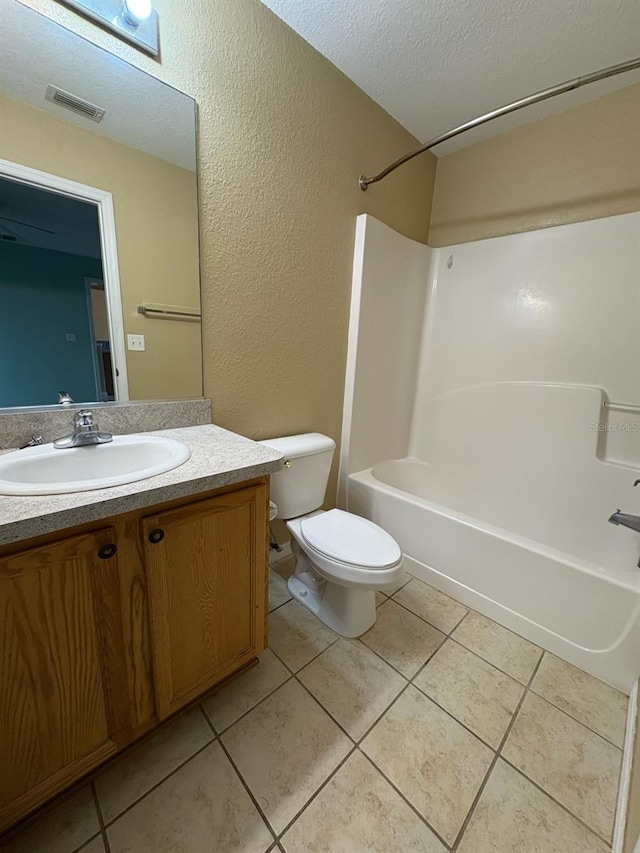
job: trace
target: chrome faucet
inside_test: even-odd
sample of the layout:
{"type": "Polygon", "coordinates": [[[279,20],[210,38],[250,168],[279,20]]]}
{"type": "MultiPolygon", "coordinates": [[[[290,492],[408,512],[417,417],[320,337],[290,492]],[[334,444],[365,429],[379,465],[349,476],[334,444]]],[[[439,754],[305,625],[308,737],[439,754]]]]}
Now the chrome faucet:
{"type": "MultiPolygon", "coordinates": [[[[636,532],[640,533],[640,516],[621,512],[619,508],[608,519],[609,523],[623,526],[636,532]]],[[[637,479],[632,486],[637,487],[640,483],[640,479],[637,479]]],[[[638,568],[640,568],[640,559],[638,562],[638,568]]]]}
{"type": "Polygon", "coordinates": [[[74,448],[83,446],[104,444],[113,441],[113,436],[109,433],[99,431],[98,427],[93,421],[93,413],[89,410],[82,410],[76,413],[73,420],[74,428],[72,433],[53,442],[55,448],[60,449],[74,448]]]}
{"type": "Polygon", "coordinates": [[[623,526],[640,533],[640,516],[624,513],[619,509],[608,518],[609,523],[623,526]]]}

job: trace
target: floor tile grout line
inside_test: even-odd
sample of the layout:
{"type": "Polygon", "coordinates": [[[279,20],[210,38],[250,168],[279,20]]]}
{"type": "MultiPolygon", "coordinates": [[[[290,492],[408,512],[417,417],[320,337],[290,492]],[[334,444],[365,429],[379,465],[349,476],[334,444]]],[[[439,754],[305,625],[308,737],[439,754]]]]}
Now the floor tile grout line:
{"type": "Polygon", "coordinates": [[[287,669],[287,677],[249,708],[222,729],[218,730],[212,720],[210,720],[206,711],[202,705],[202,699],[200,705],[201,709],[207,719],[207,721],[216,733],[217,737],[221,737],[231,729],[234,725],[242,720],[256,708],[264,702],[278,690],[296,676],[287,669]]]}
{"type": "MultiPolygon", "coordinates": [[[[562,803],[548,791],[541,786],[538,782],[531,778],[520,768],[502,754],[506,740],[500,745],[500,757],[515,770],[532,784],[545,795],[577,821],[583,825],[594,835],[605,843],[610,847],[611,843],[608,841],[578,816],[567,806],[562,803]]],[[[530,680],[521,704],[523,705],[525,696],[530,693],[548,704],[571,719],[575,719],[568,714],[551,703],[543,697],[540,696],[531,689],[532,684],[545,656],[551,653],[544,649],[535,672],[530,680]]],[[[588,727],[584,726],[587,730],[591,731],[588,727]]],[[[606,739],[599,737],[607,743],[606,739]]],[[[579,725],[584,725],[576,720],[579,725]]]]}
{"type": "MultiPolygon", "coordinates": [[[[100,831],[95,834],[85,841],[78,847],[73,848],[69,853],[81,853],[88,845],[92,843],[99,838],[103,840],[103,845],[106,851],[105,840],[103,833],[100,831]]],[[[0,850],[2,850],[1,846],[0,850]]]]}
{"type": "Polygon", "coordinates": [[[287,670],[289,672],[291,677],[294,677],[296,674],[285,662],[277,653],[272,646],[267,646],[274,655],[287,670]]]}
{"type": "Polygon", "coordinates": [[[319,700],[301,680],[296,676],[294,676],[295,681],[299,684],[320,708],[323,712],[329,716],[330,718],[350,740],[355,746],[357,743],[356,739],[345,729],[343,725],[339,723],[332,713],[325,708],[319,700]]]}
{"type": "Polygon", "coordinates": [[[270,614],[275,612],[279,609],[294,599],[292,598],[288,598],[287,600],[282,602],[274,607],[268,610],[268,614],[270,615],[270,614]]]}
{"type": "Polygon", "coordinates": [[[547,697],[529,687],[529,692],[564,714],[610,745],[617,749],[621,753],[624,750],[608,738],[578,718],[564,708],[561,707],[547,697]]]}
{"type": "MultiPolygon", "coordinates": [[[[296,679],[307,691],[311,696],[351,740],[358,744],[360,744],[387,712],[407,688],[411,683],[423,695],[435,704],[439,708],[474,737],[493,752],[497,749],[485,740],[434,699],[418,687],[414,682],[415,678],[422,672],[437,653],[444,645],[446,641],[450,636],[436,628],[421,617],[417,617],[434,629],[439,631],[445,638],[420,667],[414,675],[410,678],[405,675],[375,650],[370,647],[360,638],[353,638],[360,642],[383,662],[389,666],[407,682],[402,689],[392,701],[380,714],[361,737],[357,739],[348,732],[335,718],[331,713],[311,691],[299,678],[299,674],[343,637],[339,637],[329,646],[323,650],[297,671],[294,675],[296,679]]],[[[523,687],[523,696],[526,691],[526,687],[520,682],[508,675],[516,683],[523,687]]],[[[467,611],[455,627],[457,627],[467,615],[469,611],[467,611]]],[[[390,596],[387,600],[393,600],[390,596]]],[[[408,608],[404,609],[412,613],[408,608]]],[[[503,672],[496,667],[498,671],[503,672]]],[[[488,665],[492,665],[485,661],[488,665]]]]}
{"type": "MultiPolygon", "coordinates": [[[[412,611],[411,610],[395,600],[392,596],[388,596],[386,601],[394,601],[397,605],[402,607],[407,612],[418,618],[432,629],[436,630],[446,638],[429,657],[425,663],[421,665],[419,670],[415,674],[416,676],[419,672],[429,661],[433,655],[444,643],[446,639],[450,638],[452,632],[456,630],[456,629],[466,617],[470,611],[468,608],[467,611],[451,630],[452,631],[448,633],[437,627],[427,620],[412,611]]],[[[346,639],[337,634],[335,639],[327,647],[319,652],[312,658],[304,664],[298,670],[294,671],[274,649],[270,644],[268,647],[288,670],[295,676],[315,660],[340,639],[346,639]]],[[[373,649],[365,643],[363,644],[372,650],[371,651],[378,655],[382,660],[398,672],[403,678],[407,679],[407,676],[405,675],[392,664],[386,660],[373,649]]],[[[413,580],[421,580],[411,575],[408,581],[394,593],[394,595],[402,589],[413,580]]],[[[274,609],[274,611],[270,611],[271,614],[291,601],[296,601],[296,598],[292,598],[287,602],[286,602],[274,609]]],[[[299,602],[295,602],[301,607],[306,610],[299,602]]],[[[420,582],[428,586],[430,586],[423,581],[420,582]]],[[[357,639],[363,642],[359,636],[357,639]]]]}
{"type": "Polygon", "coordinates": [[[442,649],[445,644],[448,637],[447,637],[420,667],[417,671],[409,680],[412,685],[416,681],[414,680],[418,678],[435,656],[440,649],[442,649]]]}
{"type": "MultiPolygon", "coordinates": [[[[446,640],[434,651],[430,657],[414,676],[410,679],[410,683],[425,696],[455,721],[494,752],[499,748],[491,744],[478,733],[472,729],[451,711],[449,710],[434,697],[428,693],[416,683],[416,680],[442,648],[444,647],[446,640]]],[[[518,681],[483,659],[476,655],[476,657],[491,666],[503,675],[509,678],[523,690],[519,702],[524,699],[528,689],[525,685],[518,681]]],[[[514,711],[510,719],[518,712],[514,711]]]]}
{"type": "MultiPolygon", "coordinates": [[[[216,739],[226,757],[251,800],[263,820],[275,843],[277,843],[277,836],[261,807],[249,788],[244,778],[237,767],[220,735],[217,735],[216,739]]],[[[212,723],[201,704],[198,705],[207,723],[215,736],[216,732],[212,723]]],[[[275,845],[273,845],[266,850],[273,850],[275,845]]]]}
{"type": "Polygon", "coordinates": [[[412,684],[414,684],[415,680],[424,670],[433,659],[438,652],[442,649],[446,642],[446,638],[429,656],[425,662],[419,668],[413,676],[407,680],[412,684]]]}
{"type": "Polygon", "coordinates": [[[396,589],[394,589],[392,593],[386,593],[380,589],[379,591],[388,598],[390,598],[399,592],[405,587],[413,580],[416,579],[415,576],[411,575],[407,571],[408,579],[396,589]]]}
{"type": "Polygon", "coordinates": [[[482,618],[495,625],[518,638],[541,652],[540,659],[547,650],[527,638],[485,615],[479,611],[472,608],[468,607],[465,615],[447,637],[460,646],[473,654],[510,678],[523,686],[527,686],[528,682],[523,682],[511,674],[497,666],[497,665],[466,645],[454,636],[455,631],[459,628],[463,621],[472,613],[479,615],[482,618]]]}
{"type": "MultiPolygon", "coordinates": [[[[326,648],[322,650],[319,654],[298,670],[298,672],[292,674],[292,676],[305,690],[317,705],[319,705],[321,710],[330,717],[342,732],[355,744],[359,742],[355,737],[348,732],[345,728],[333,715],[329,709],[324,706],[320,700],[299,677],[300,673],[318,658],[331,648],[338,640],[347,638],[339,637],[336,641],[326,648]]],[[[406,690],[409,685],[409,681],[404,675],[389,664],[388,664],[406,683],[402,687],[398,696],[394,697],[391,703],[385,707],[383,711],[380,712],[380,714],[362,736],[360,740],[365,737],[371,730],[387,712],[395,700],[406,690]]],[[[377,655],[383,663],[388,663],[384,659],[377,655]]],[[[370,647],[363,643],[363,646],[367,649],[370,647]]],[[[360,641],[359,638],[355,637],[356,642],[360,641]]],[[[254,708],[258,707],[254,704],[254,708]]],[[[245,712],[250,714],[250,711],[245,712]]],[[[369,650],[373,652],[373,649],[369,650]]],[[[290,679],[286,680],[290,682],[290,679]]]]}
{"type": "MultiPolygon", "coordinates": [[[[275,570],[274,566],[287,560],[295,561],[295,556],[291,550],[290,552],[284,555],[285,556],[280,556],[269,563],[269,568],[275,570]]],[[[288,544],[290,544],[290,540],[286,543],[278,543],[283,547],[288,544]]]]}
{"type": "Polygon", "coordinates": [[[107,830],[138,804],[190,762],[217,740],[215,733],[214,736],[183,761],[170,772],[146,791],[110,820],[105,822],[105,830],[107,830]]]}
{"type": "Polygon", "coordinates": [[[403,677],[405,683],[399,692],[393,699],[381,712],[367,729],[363,735],[358,739],[349,733],[346,729],[333,715],[303,682],[299,678],[297,674],[293,677],[320,707],[352,742],[357,745],[362,741],[389,710],[392,706],[407,688],[410,683],[407,679],[403,677]]]}
{"type": "Polygon", "coordinates": [[[268,646],[268,647],[291,673],[294,677],[299,672],[306,667],[328,649],[341,639],[345,639],[336,634],[336,638],[328,645],[306,662],[298,669],[294,671],[273,648],[272,646],[268,646]]]}
{"type": "Polygon", "coordinates": [[[447,851],[451,851],[451,845],[448,844],[443,837],[432,825],[429,821],[413,804],[397,785],[393,781],[381,768],[372,757],[367,754],[362,748],[362,742],[357,745],[358,751],[371,763],[374,768],[384,779],[417,816],[420,820],[438,839],[445,847],[447,851]]]}
{"type": "MultiPolygon", "coordinates": [[[[335,773],[339,768],[355,750],[357,745],[354,739],[344,728],[297,677],[297,675],[292,673],[291,677],[284,682],[272,691],[271,695],[282,686],[292,680],[296,681],[319,707],[332,721],[350,741],[350,748],[347,755],[305,804],[283,831],[279,835],[273,828],[255,799],[241,773],[233,761],[226,747],[222,741],[222,732],[218,737],[223,748],[236,772],[249,792],[251,797],[266,821],[276,841],[282,836],[326,783],[335,773]]],[[[250,713],[269,697],[265,697],[242,716],[245,716],[250,713]]],[[[207,716],[207,721],[214,731],[213,725],[207,716]]],[[[232,725],[225,729],[226,732],[235,725],[236,720],[232,725]]],[[[206,716],[206,712],[201,709],[206,716]]]]}
{"type": "Polygon", "coordinates": [[[516,721],[529,690],[529,688],[538,671],[544,656],[544,650],[531,675],[523,693],[499,744],[494,754],[492,761],[476,794],[461,826],[457,836],[451,848],[452,853],[456,853],[467,829],[488,782],[499,759],[503,748],[516,721]]]}
{"type": "MultiPolygon", "coordinates": [[[[347,731],[335,718],[324,704],[302,681],[298,676],[313,662],[311,661],[295,673],[293,677],[300,683],[320,706],[331,718],[355,743],[360,744],[410,685],[414,686],[420,693],[431,701],[453,720],[461,726],[470,734],[493,752],[498,748],[491,744],[431,696],[414,683],[416,678],[427,666],[444,645],[446,639],[432,652],[424,663],[419,668],[415,675],[409,678],[401,672],[377,652],[371,648],[359,638],[354,638],[356,642],[361,642],[365,648],[371,652],[404,679],[406,683],[388,706],[386,706],[362,736],[356,738],[347,731]]],[[[523,697],[527,687],[517,680],[511,679],[523,689],[523,697]]],[[[314,661],[331,648],[330,646],[313,659],[314,661]]]]}
{"type": "MultiPolygon", "coordinates": [[[[279,840],[276,832],[273,828],[265,813],[250,788],[222,740],[219,737],[218,741],[226,757],[252,802],[262,819],[268,831],[271,835],[275,844],[279,840]]],[[[273,844],[271,848],[267,846],[267,850],[273,849],[273,844]]]]}
{"type": "MultiPolygon", "coordinates": [[[[389,661],[385,659],[383,655],[369,645],[361,638],[367,634],[366,634],[353,638],[340,638],[353,642],[359,643],[368,651],[372,653],[381,661],[392,669],[406,681],[411,680],[403,673],[393,664],[389,661]]],[[[306,665],[298,672],[302,672],[308,665],[306,665]]]]}
{"type": "Polygon", "coordinates": [[[434,704],[449,717],[455,722],[463,728],[483,745],[489,749],[495,754],[497,750],[497,747],[492,745],[476,732],[472,730],[469,726],[457,717],[433,697],[427,693],[416,684],[411,681],[411,686],[418,690],[421,694],[434,704]]]}
{"type": "Polygon", "coordinates": [[[359,747],[375,727],[381,720],[391,709],[411,685],[409,681],[408,681],[384,711],[356,742],[359,747]]]}
{"type": "MultiPolygon", "coordinates": [[[[447,638],[460,647],[473,655],[480,660],[489,665],[518,684],[524,689],[527,689],[527,682],[523,682],[480,654],[476,651],[468,647],[463,643],[451,635],[447,638]]],[[[529,643],[535,648],[539,649],[543,654],[545,650],[522,637],[522,639],[529,643]]],[[[541,654],[538,660],[541,660],[542,654],[541,654]]]]}
{"type": "Polygon", "coordinates": [[[349,759],[357,750],[357,745],[354,742],[348,752],[340,761],[327,777],[287,824],[281,832],[276,834],[277,843],[279,844],[284,836],[292,827],[321,792],[334,777],[349,759]]]}
{"type": "MultiPolygon", "coordinates": [[[[477,652],[467,647],[459,640],[453,636],[462,623],[471,613],[475,613],[490,622],[495,624],[544,653],[546,650],[514,631],[493,620],[471,607],[469,607],[446,593],[441,593],[449,598],[453,601],[466,609],[466,612],[449,632],[445,631],[397,600],[392,595],[387,598],[394,602],[436,630],[445,635],[446,639],[450,639],[485,662],[489,664],[502,673],[526,688],[526,682],[522,682],[493,663],[485,658],[477,652]]],[[[437,588],[417,577],[413,576],[412,579],[418,580],[426,586],[440,592],[437,588]]]]}
{"type": "Polygon", "coordinates": [[[379,652],[363,640],[361,636],[358,639],[366,648],[372,652],[381,660],[389,666],[406,680],[411,682],[433,657],[445,642],[440,643],[434,651],[430,653],[428,658],[423,663],[419,664],[417,669],[414,675],[409,676],[404,673],[388,660],[379,652]]]}
{"type": "Polygon", "coordinates": [[[111,849],[106,830],[106,827],[95,784],[95,777],[89,783],[97,815],[100,828],[100,834],[102,838],[105,851],[105,853],[111,853],[111,849]]]}
{"type": "MultiPolygon", "coordinates": [[[[454,633],[460,626],[469,615],[472,612],[476,612],[469,609],[471,608],[466,608],[466,612],[451,630],[447,634],[447,638],[451,638],[454,633]]],[[[464,606],[466,605],[461,605],[464,606]]]]}
{"type": "MultiPolygon", "coordinates": [[[[428,625],[444,634],[448,638],[461,624],[471,610],[466,608],[467,612],[459,619],[450,631],[443,630],[442,628],[437,626],[399,601],[395,599],[395,592],[393,596],[389,596],[387,600],[392,601],[405,610],[420,619],[428,625]]],[[[457,603],[461,606],[466,607],[458,602],[457,603]]],[[[415,578],[416,581],[421,579],[415,578]]]]}
{"type": "Polygon", "coordinates": [[[452,599],[462,606],[467,608],[467,613],[465,617],[472,613],[477,615],[489,622],[498,626],[506,632],[526,642],[542,651],[547,651],[543,647],[538,645],[521,634],[497,621],[497,620],[485,615],[484,613],[470,606],[464,604],[456,599],[452,599]]]}
{"type": "Polygon", "coordinates": [[[582,819],[573,813],[570,808],[558,800],[537,782],[529,776],[518,766],[504,756],[500,755],[501,760],[505,762],[512,769],[525,779],[567,814],[589,831],[589,833],[604,843],[610,848],[612,843],[590,826],[582,819]]]}
{"type": "MultiPolygon", "coordinates": [[[[419,669],[409,680],[414,683],[416,678],[420,675],[432,660],[435,655],[443,648],[448,640],[452,641],[462,648],[466,649],[466,647],[454,640],[451,635],[445,635],[445,638],[429,657],[425,663],[421,665],[419,669]]],[[[526,690],[526,686],[506,673],[483,658],[467,649],[469,651],[476,657],[492,667],[502,674],[510,678],[516,683],[526,690]]]]}
{"type": "Polygon", "coordinates": [[[410,678],[399,670],[396,666],[389,661],[378,651],[367,644],[362,638],[365,634],[360,637],[354,638],[354,640],[359,642],[369,651],[398,674],[406,681],[410,681],[410,678]]]}

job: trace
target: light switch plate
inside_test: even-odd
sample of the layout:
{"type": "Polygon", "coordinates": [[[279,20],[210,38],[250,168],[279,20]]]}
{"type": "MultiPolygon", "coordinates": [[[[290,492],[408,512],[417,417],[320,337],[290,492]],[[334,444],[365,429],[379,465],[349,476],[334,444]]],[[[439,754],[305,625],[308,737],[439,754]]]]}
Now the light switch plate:
{"type": "Polygon", "coordinates": [[[128,350],[133,351],[145,351],[145,339],[144,335],[127,334],[127,342],[128,350]]]}

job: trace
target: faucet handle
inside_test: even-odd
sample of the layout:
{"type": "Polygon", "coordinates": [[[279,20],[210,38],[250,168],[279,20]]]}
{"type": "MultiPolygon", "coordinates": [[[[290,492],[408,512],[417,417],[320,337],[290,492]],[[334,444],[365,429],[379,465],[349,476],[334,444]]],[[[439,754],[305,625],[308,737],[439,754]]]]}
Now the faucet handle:
{"type": "Polygon", "coordinates": [[[74,417],[74,425],[76,428],[81,427],[89,427],[93,425],[93,414],[91,410],[79,410],[74,417]]]}

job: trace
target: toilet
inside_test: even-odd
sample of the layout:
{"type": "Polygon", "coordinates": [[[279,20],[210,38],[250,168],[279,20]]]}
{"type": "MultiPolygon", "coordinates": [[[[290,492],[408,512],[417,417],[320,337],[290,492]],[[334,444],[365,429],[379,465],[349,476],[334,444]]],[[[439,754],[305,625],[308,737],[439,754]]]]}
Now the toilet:
{"type": "Polygon", "coordinates": [[[336,444],[330,437],[315,432],[265,440],[260,443],[283,453],[285,460],[284,467],[271,476],[271,497],[277,508],[276,517],[286,521],[291,536],[292,550],[296,560],[295,572],[287,582],[291,595],[337,633],[346,637],[358,637],[373,626],[376,620],[375,591],[398,586],[403,576],[404,559],[400,547],[388,533],[371,521],[339,509],[321,511],[336,444]]]}

